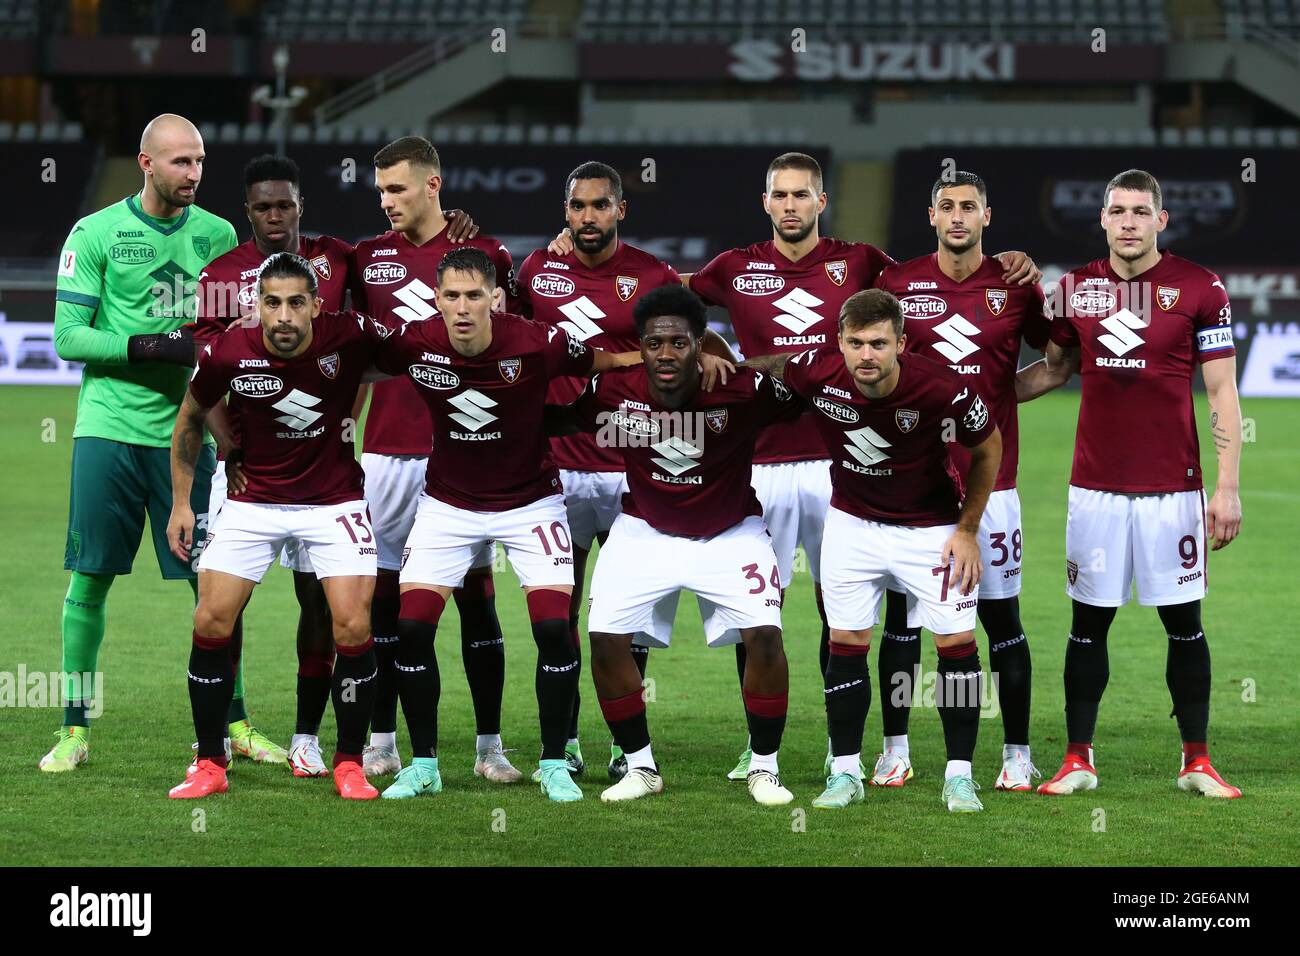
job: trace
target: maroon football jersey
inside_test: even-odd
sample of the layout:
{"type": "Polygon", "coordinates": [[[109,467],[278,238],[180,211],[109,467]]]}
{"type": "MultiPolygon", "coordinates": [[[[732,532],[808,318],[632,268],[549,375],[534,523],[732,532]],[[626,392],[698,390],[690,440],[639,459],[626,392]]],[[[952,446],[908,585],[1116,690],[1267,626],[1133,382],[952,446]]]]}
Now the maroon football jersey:
{"type": "Polygon", "coordinates": [[[353,312],[322,312],[313,322],[313,340],[305,352],[286,361],[266,348],[261,327],[237,326],[205,346],[189,387],[196,402],[207,410],[229,392],[229,405],[241,422],[242,469],[248,479],[245,492],[230,495],[231,500],[283,504],[333,504],[362,498],[364,476],[355,456],[354,444],[345,429],[362,375],[372,362],[381,333],[368,318],[353,312]]]}
{"type": "Polygon", "coordinates": [[[492,343],[483,353],[468,359],[454,350],[443,321],[409,322],[383,342],[376,365],[384,372],[409,378],[427,410],[438,455],[430,460],[426,475],[426,493],[463,510],[494,512],[517,508],[562,491],[557,469],[550,457],[543,421],[545,398],[551,380],[561,375],[584,376],[590,373],[594,352],[565,331],[507,313],[492,313],[492,343]]]}
{"type": "MultiPolygon", "coordinates": [[[[258,272],[265,258],[251,238],[209,263],[198,278],[197,311],[193,334],[198,344],[206,344],[216,338],[235,320],[256,313],[256,282],[258,272]]],[[[322,300],[322,312],[337,312],[344,308],[352,246],[344,241],[327,236],[313,238],[301,236],[297,253],[310,262],[317,275],[318,295],[322,300]]]]}
{"type": "MultiPolygon", "coordinates": [[[[1018,424],[1015,383],[1022,340],[1040,351],[1046,346],[1051,323],[1040,287],[1009,285],[1002,281],[1003,269],[998,260],[985,255],[981,267],[960,283],[948,278],[941,270],[935,253],[886,268],[876,279],[876,286],[899,298],[905,317],[906,351],[942,361],[972,384],[989,407],[1002,436],[1002,459],[994,490],[1015,488],[1018,463],[1018,424]]],[[[950,445],[952,460],[963,480],[969,469],[970,455],[959,445],[950,445]]]]}
{"type": "MultiPolygon", "coordinates": [[[[881,270],[895,261],[872,245],[822,237],[815,249],[795,263],[785,257],[771,240],[722,253],[690,277],[690,288],[708,303],[726,308],[744,356],[759,356],[834,344],[837,338],[839,309],[847,297],[871,286],[881,270]]],[[[828,452],[807,420],[771,427],[759,437],[754,463],[766,463],[826,459],[828,452]]]]}
{"type": "MultiPolygon", "coordinates": [[[[457,245],[448,240],[446,228],[422,246],[413,245],[404,235],[394,231],[360,242],[354,250],[350,277],[354,306],[387,326],[395,326],[405,322],[421,322],[437,316],[434,300],[438,264],[447,253],[461,247],[481,248],[494,262],[498,287],[508,289],[512,283],[510,254],[499,241],[482,235],[457,245]]],[[[428,456],[432,448],[433,423],[415,384],[404,378],[374,383],[363,438],[363,453],[428,456]]]]}
{"type": "Polygon", "coordinates": [[[836,452],[832,460],[832,506],[858,517],[889,524],[924,526],[950,524],[958,520],[960,503],[958,478],[950,469],[949,445],[944,440],[950,433],[966,448],[980,444],[997,426],[973,383],[946,366],[920,355],[904,353],[898,356],[899,377],[893,392],[882,400],[869,399],[858,390],[839,349],[809,350],[789,359],[783,376],[787,387],[813,404],[815,421],[827,448],[836,452]]]}
{"type": "Polygon", "coordinates": [[[1052,306],[1051,340],[1067,348],[1080,347],[1082,388],[1071,485],[1132,495],[1202,489],[1198,440],[1191,391],[1193,364],[1235,355],[1231,325],[1231,309],[1225,288],[1217,275],[1166,250],[1157,264],[1131,281],[1120,280],[1107,259],[1098,259],[1063,276],[1052,306]]]}
{"type": "MultiPolygon", "coordinates": [[[[660,286],[681,284],[676,270],[643,250],[621,242],[611,258],[593,269],[584,266],[574,253],[558,257],[539,249],[528,256],[519,268],[516,289],[524,315],[563,329],[590,346],[613,352],[636,351],[640,346],[633,319],[635,297],[660,286]]],[[[551,439],[551,450],[557,465],[563,469],[610,472],[623,471],[623,461],[616,449],[599,447],[592,435],[585,433],[551,439]]],[[[553,381],[547,401],[565,405],[581,394],[586,384],[582,379],[564,378],[553,381]]]]}
{"type": "Polygon", "coordinates": [[[623,512],[641,518],[662,533],[694,537],[712,537],[751,515],[763,514],[751,484],[751,465],[756,439],[768,423],[796,419],[802,407],[782,384],[762,373],[743,366],[729,382],[709,392],[700,391],[685,408],[670,411],[656,402],[650,391],[644,367],[634,366],[597,376],[575,405],[581,427],[618,454],[626,471],[629,490],[622,498],[623,512]]]}

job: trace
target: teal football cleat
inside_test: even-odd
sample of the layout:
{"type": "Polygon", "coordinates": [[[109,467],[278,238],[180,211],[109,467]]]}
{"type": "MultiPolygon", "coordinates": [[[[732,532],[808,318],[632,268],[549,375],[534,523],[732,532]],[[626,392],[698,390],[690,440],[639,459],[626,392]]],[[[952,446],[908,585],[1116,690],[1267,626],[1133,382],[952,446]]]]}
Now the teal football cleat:
{"type": "Polygon", "coordinates": [[[941,798],[950,812],[977,812],[983,810],[983,806],[975,792],[980,787],[971,776],[955,776],[945,780],[941,798]]]}
{"type": "Polygon", "coordinates": [[[829,778],[824,792],[812,801],[812,807],[822,809],[843,809],[856,802],[861,802],[864,798],[864,789],[860,778],[851,773],[843,772],[829,778]]]}
{"type": "Polygon", "coordinates": [[[572,779],[568,763],[565,759],[545,759],[540,761],[539,769],[540,775],[540,788],[543,794],[554,802],[571,802],[583,799],[583,793],[572,779]]]}
{"type": "Polygon", "coordinates": [[[438,767],[438,759],[434,758],[414,758],[409,766],[399,771],[394,782],[381,794],[384,799],[408,799],[424,794],[435,794],[441,791],[443,787],[438,767]]]}

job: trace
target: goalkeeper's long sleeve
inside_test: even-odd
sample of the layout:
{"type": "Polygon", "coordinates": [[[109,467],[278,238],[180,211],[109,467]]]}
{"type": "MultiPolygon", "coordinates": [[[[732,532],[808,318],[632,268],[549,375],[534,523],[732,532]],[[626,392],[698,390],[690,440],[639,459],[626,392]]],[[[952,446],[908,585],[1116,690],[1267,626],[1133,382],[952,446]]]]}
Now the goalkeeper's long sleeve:
{"type": "Polygon", "coordinates": [[[55,311],[54,338],[57,355],[66,361],[101,364],[124,364],[128,362],[129,336],[93,328],[92,323],[97,310],[89,306],[58,300],[55,311]]]}

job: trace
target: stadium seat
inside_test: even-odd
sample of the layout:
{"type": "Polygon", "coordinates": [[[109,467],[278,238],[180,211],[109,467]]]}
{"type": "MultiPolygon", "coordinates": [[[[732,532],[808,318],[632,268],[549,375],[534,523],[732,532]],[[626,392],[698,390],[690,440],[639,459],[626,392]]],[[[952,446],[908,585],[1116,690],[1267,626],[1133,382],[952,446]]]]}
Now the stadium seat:
{"type": "Polygon", "coordinates": [[[553,127],[551,131],[551,142],[556,145],[566,145],[574,142],[574,128],[568,125],[561,124],[553,127]]]}
{"type": "Polygon", "coordinates": [[[1175,127],[1166,127],[1161,129],[1159,134],[1161,147],[1178,147],[1183,145],[1181,131],[1175,127]]]}
{"type": "Polygon", "coordinates": [[[249,122],[244,125],[241,132],[241,141],[245,144],[252,144],[265,142],[267,138],[266,131],[260,122],[249,122]]]}
{"type": "Polygon", "coordinates": [[[1204,147],[1206,144],[1206,138],[1205,131],[1199,127],[1191,127],[1184,131],[1184,144],[1188,146],[1197,147],[1204,147]]]}
{"type": "Polygon", "coordinates": [[[62,124],[59,137],[61,142],[79,142],[83,139],[84,131],[82,124],[78,122],[68,122],[62,124]]]}
{"type": "Polygon", "coordinates": [[[312,133],[310,125],[305,123],[294,123],[291,127],[289,137],[289,142],[296,144],[304,144],[311,141],[312,133]]]}
{"type": "Polygon", "coordinates": [[[525,131],[522,124],[507,124],[504,129],[502,138],[504,143],[514,145],[523,143],[525,138],[525,131]]]}
{"type": "Polygon", "coordinates": [[[1284,148],[1294,148],[1300,145],[1300,129],[1289,127],[1278,130],[1278,145],[1284,148]]]}
{"type": "Polygon", "coordinates": [[[360,128],[357,137],[357,141],[365,143],[380,143],[390,141],[383,139],[383,133],[379,127],[375,126],[365,126],[360,128]]]}
{"type": "MultiPolygon", "coordinates": [[[[1212,127],[1207,132],[1207,142],[1210,147],[1226,147],[1229,143],[1229,132],[1226,128],[1220,127],[1212,127]]],[[[1245,144],[1235,144],[1238,145],[1247,145],[1245,144]]]]}
{"type": "Polygon", "coordinates": [[[217,141],[217,124],[205,121],[198,124],[199,132],[204,141],[209,143],[217,141]]]}
{"type": "Polygon", "coordinates": [[[313,139],[316,144],[327,144],[334,143],[337,138],[337,132],[335,127],[326,125],[315,127],[313,133],[313,139]]]}
{"type": "Polygon", "coordinates": [[[216,138],[218,142],[228,144],[233,143],[237,143],[239,140],[240,129],[239,124],[232,122],[223,122],[218,129],[218,134],[216,138]]]}
{"type": "Polygon", "coordinates": [[[5,121],[0,121],[0,142],[6,142],[13,139],[15,133],[14,126],[11,122],[5,121]]]}
{"type": "Polygon", "coordinates": [[[550,142],[550,136],[551,128],[545,124],[533,124],[528,127],[527,136],[527,143],[534,145],[544,145],[550,142]]]}
{"type": "Polygon", "coordinates": [[[335,128],[336,140],[342,144],[351,144],[357,142],[358,138],[358,128],[352,125],[340,125],[335,128]]]}

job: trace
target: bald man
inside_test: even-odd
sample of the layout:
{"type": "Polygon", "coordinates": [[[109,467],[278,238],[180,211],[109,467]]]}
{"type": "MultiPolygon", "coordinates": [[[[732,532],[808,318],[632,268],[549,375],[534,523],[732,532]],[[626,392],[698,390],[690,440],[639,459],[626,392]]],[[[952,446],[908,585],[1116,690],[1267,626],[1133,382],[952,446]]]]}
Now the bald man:
{"type": "MultiPolygon", "coordinates": [[[[237,245],[231,224],[193,205],[203,171],[204,145],[197,128],[184,117],[165,113],[149,123],[142,135],[138,162],[143,175],[143,190],[76,222],[57,264],[55,347],[64,360],[85,362],[73,443],[70,507],[64,566],[72,576],[61,614],[65,709],[57,743],[38,764],[43,772],[71,771],[87,759],[89,720],[102,706],[96,679],[98,651],[105,633],[106,597],[115,576],[130,573],[148,515],[156,555],[163,579],[187,579],[193,588],[200,533],[195,535],[196,553],[185,563],[170,554],[165,531],[172,505],[169,457],[171,435],[194,357],[192,341],[178,329],[193,317],[195,282],[206,263],[237,245]]],[[[196,473],[191,503],[201,528],[206,529],[208,490],[215,456],[206,446],[196,473]]]]}

